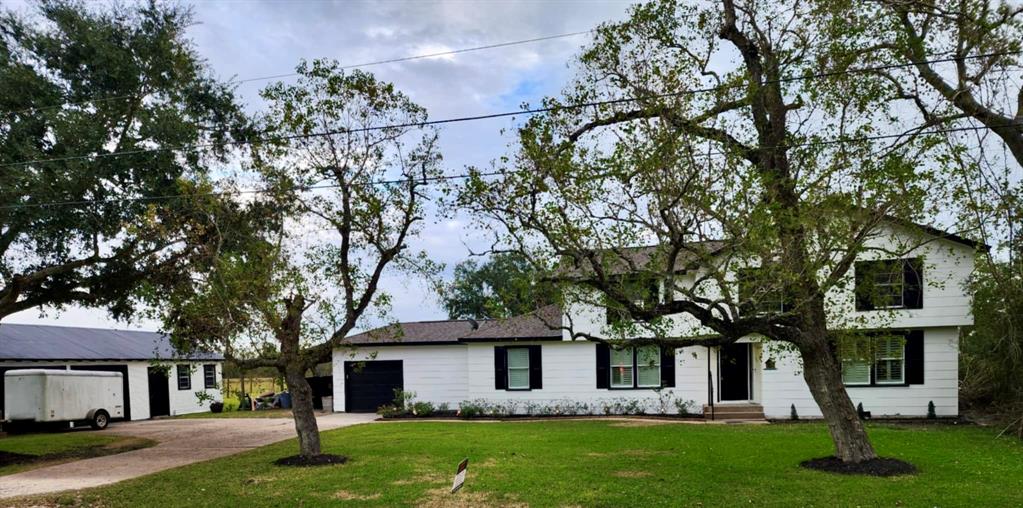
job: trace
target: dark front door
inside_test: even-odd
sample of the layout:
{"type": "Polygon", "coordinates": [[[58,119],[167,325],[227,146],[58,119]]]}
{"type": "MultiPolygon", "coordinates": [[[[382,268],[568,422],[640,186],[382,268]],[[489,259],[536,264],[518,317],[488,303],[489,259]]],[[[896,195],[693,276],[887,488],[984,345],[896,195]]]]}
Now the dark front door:
{"type": "Polygon", "coordinates": [[[131,420],[130,392],[129,389],[128,365],[71,365],[70,370],[98,371],[107,372],[118,372],[122,374],[122,395],[123,399],[122,403],[124,420],[131,420]]]}
{"type": "Polygon", "coordinates": [[[718,374],[719,372],[719,401],[746,401],[750,400],[752,382],[750,344],[746,343],[725,345],[720,348],[718,374]]]}
{"type": "Polygon", "coordinates": [[[345,380],[345,412],[374,412],[381,406],[389,404],[394,400],[395,389],[403,389],[403,361],[392,361],[345,362],[344,370],[345,380]]]}
{"type": "Polygon", "coordinates": [[[150,417],[167,416],[170,414],[169,403],[169,381],[166,368],[148,367],[148,383],[149,395],[150,417]]]}

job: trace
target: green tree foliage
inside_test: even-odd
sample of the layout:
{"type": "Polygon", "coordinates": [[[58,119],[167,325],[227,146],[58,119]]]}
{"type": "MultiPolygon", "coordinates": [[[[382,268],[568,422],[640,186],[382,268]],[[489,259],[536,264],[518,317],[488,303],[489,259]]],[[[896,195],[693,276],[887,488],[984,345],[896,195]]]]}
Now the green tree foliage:
{"type": "Polygon", "coordinates": [[[515,253],[496,253],[482,263],[472,259],[461,262],[454,267],[454,281],[441,287],[441,299],[450,319],[493,319],[506,318],[527,313],[557,301],[557,289],[554,284],[540,280],[538,271],[528,259],[515,253]]]}
{"type": "Polygon", "coordinates": [[[361,71],[344,73],[335,61],[316,61],[299,65],[297,82],[272,84],[261,92],[270,109],[258,121],[268,140],[252,147],[251,175],[266,192],[245,203],[233,203],[215,215],[223,221],[216,227],[226,241],[214,255],[192,266],[192,277],[169,294],[165,322],[176,338],[189,343],[223,350],[242,367],[270,366],[282,373],[291,394],[300,452],[304,457],[320,454],[320,442],[306,373],[318,364],[331,361],[333,352],[365,318],[385,316],[391,297],[379,287],[386,273],[432,277],[438,269],[423,253],[409,250],[408,241],[420,231],[430,190],[428,183],[440,174],[435,130],[422,126],[428,113],[391,85],[361,71]],[[330,135],[304,136],[315,131],[330,135]]]}
{"type": "Polygon", "coordinates": [[[624,22],[603,24],[579,59],[577,77],[559,97],[544,100],[551,112],[533,117],[520,131],[518,151],[497,164],[498,177],[479,175],[464,187],[461,203],[495,234],[500,246],[534,259],[561,259],[548,276],[584,288],[568,294],[573,301],[631,315],[596,333],[588,328],[568,326],[574,338],[600,340],[624,336],[637,343],[718,346],[752,333],[786,345],[801,355],[804,377],[827,422],[838,458],[855,463],[877,457],[842,383],[833,344],[834,335],[865,325],[858,316],[838,311],[850,305],[831,296],[849,289],[852,264],[861,255],[885,256],[914,249],[925,239],[910,222],[929,222],[943,198],[943,177],[918,163],[935,140],[924,136],[886,142],[869,138],[885,126],[899,124],[894,94],[879,75],[833,75],[855,63],[847,49],[828,40],[827,21],[813,5],[722,0],[705,7],[664,0],[636,6],[624,22]],[[906,234],[886,248],[871,242],[891,226],[906,234]],[[754,266],[759,274],[740,291],[733,275],[754,266]],[[775,312],[742,312],[741,308],[765,308],[772,302],[775,312]],[[652,297],[637,297],[636,288],[647,288],[652,297]]]}
{"type": "Polygon", "coordinates": [[[226,153],[218,144],[244,133],[245,121],[228,86],[217,81],[183,34],[192,19],[187,9],[154,3],[120,5],[107,9],[82,2],[50,0],[38,2],[33,16],[21,17],[10,11],[0,12],[0,318],[25,309],[73,304],[109,308],[116,317],[132,313],[131,297],[145,281],[156,284],[172,276],[180,261],[200,251],[211,239],[202,210],[212,197],[167,200],[162,196],[207,193],[211,162],[224,160],[226,153]],[[179,152],[173,148],[211,143],[213,147],[179,152]],[[45,206],[53,202],[71,204],[64,206],[45,206]]]}
{"type": "Polygon", "coordinates": [[[1023,408],[1023,312],[1023,275],[1018,268],[1013,270],[1003,262],[992,266],[982,265],[974,280],[974,326],[965,333],[960,342],[961,382],[961,393],[964,403],[976,408],[1023,408]]]}

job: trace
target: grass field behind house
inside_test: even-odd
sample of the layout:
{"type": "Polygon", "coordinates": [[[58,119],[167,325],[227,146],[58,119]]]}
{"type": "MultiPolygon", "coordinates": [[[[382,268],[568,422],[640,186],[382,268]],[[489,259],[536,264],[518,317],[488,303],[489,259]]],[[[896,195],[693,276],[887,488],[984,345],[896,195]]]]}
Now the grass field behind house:
{"type": "Polygon", "coordinates": [[[309,468],[274,467],[272,460],[297,452],[294,440],[231,457],[184,467],[94,490],[30,500],[36,502],[113,506],[332,506],[342,501],[353,506],[490,506],[497,505],[574,506],[1023,506],[1023,442],[996,438],[993,432],[979,427],[871,425],[870,433],[881,454],[911,461],[921,469],[918,475],[891,478],[851,477],[801,469],[799,461],[832,453],[831,443],[822,424],[764,425],[724,425],[648,424],[632,421],[552,421],[509,423],[422,422],[365,424],[323,433],[324,451],[351,456],[346,465],[309,468]],[[467,456],[470,460],[465,488],[455,495],[448,493],[457,463],[467,456]]]}
{"type": "Polygon", "coordinates": [[[5,459],[0,459],[0,475],[5,475],[54,464],[84,458],[120,453],[154,445],[154,441],[131,437],[113,435],[95,431],[77,430],[78,431],[16,435],[0,438],[0,451],[5,459]],[[34,458],[11,462],[8,454],[28,455],[34,458]]]}

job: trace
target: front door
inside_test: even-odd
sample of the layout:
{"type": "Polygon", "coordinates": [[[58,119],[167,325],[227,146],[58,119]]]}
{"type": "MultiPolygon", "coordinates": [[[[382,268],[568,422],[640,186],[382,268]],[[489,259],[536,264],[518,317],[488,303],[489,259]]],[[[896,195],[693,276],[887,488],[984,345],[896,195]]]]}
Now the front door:
{"type": "Polygon", "coordinates": [[[735,343],[720,347],[718,371],[719,389],[719,401],[747,401],[751,399],[752,387],[751,343],[735,343]]]}
{"type": "Polygon", "coordinates": [[[148,367],[148,374],[150,417],[167,416],[170,414],[169,403],[169,382],[167,369],[158,367],[148,367]]]}

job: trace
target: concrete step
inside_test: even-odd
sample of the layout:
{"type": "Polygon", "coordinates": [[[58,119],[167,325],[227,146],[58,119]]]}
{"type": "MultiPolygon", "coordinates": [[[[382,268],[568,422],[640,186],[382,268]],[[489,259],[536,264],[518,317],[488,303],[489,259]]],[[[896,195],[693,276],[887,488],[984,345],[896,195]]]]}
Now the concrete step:
{"type": "Polygon", "coordinates": [[[717,420],[761,420],[765,419],[762,406],[758,404],[727,404],[723,405],[715,405],[712,410],[709,405],[704,405],[703,409],[705,418],[717,420]]]}

